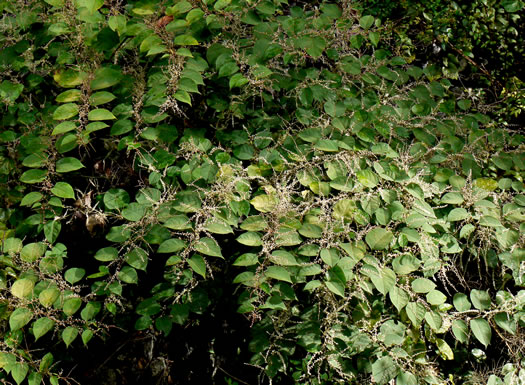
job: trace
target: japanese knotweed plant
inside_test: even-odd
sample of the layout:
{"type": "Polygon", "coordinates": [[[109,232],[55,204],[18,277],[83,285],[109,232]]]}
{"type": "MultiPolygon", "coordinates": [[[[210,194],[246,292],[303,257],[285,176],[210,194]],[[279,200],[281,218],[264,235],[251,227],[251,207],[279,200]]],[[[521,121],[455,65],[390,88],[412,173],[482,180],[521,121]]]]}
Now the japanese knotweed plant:
{"type": "Polygon", "coordinates": [[[238,303],[237,315],[248,320],[246,331],[251,356],[244,360],[262,371],[261,382],[419,384],[458,383],[473,378],[477,362],[505,360],[487,377],[491,384],[515,384],[523,375],[523,334],[525,319],[525,252],[524,137],[502,129],[476,108],[437,66],[415,67],[381,43],[381,21],[357,13],[350,2],[330,3],[322,1],[299,7],[280,1],[221,0],[116,2],[47,0],[43,3],[0,3],[3,13],[0,57],[2,118],[0,157],[2,220],[0,366],[4,380],[30,384],[80,381],[53,360],[98,338],[104,339],[132,316],[134,330],[162,333],[166,337],[202,316],[210,305],[211,292],[223,285],[234,285],[238,303]]]}

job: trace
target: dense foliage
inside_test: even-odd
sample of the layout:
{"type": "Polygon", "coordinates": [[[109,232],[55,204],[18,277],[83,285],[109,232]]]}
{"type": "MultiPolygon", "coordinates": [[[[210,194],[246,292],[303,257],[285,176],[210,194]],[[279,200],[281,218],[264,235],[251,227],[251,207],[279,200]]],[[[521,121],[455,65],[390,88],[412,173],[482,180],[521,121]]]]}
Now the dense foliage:
{"type": "MultiPolygon", "coordinates": [[[[416,36],[402,33],[353,3],[230,0],[174,1],[59,0],[2,2],[0,29],[0,236],[0,357],[1,381],[18,383],[84,383],[108,376],[110,366],[116,383],[150,382],[169,383],[213,382],[333,384],[338,383],[455,384],[464,383],[525,384],[525,252],[524,135],[504,124],[521,112],[518,82],[511,103],[490,109],[479,91],[463,87],[455,60],[414,58],[416,36]]],[[[523,2],[504,0],[504,10],[514,22],[523,16],[523,2]]],[[[469,23],[459,32],[447,31],[464,57],[469,23]]],[[[502,46],[500,50],[516,57],[523,53],[502,46]]],[[[507,82],[519,76],[502,67],[507,82]]],[[[434,0],[435,12],[448,8],[434,0]]],[[[477,62],[464,62],[475,73],[477,62]]]]}
{"type": "Polygon", "coordinates": [[[525,74],[524,70],[525,46],[525,28],[523,8],[525,7],[523,0],[425,1],[403,0],[394,2],[371,0],[365,0],[360,3],[359,9],[387,21],[391,34],[397,38],[396,46],[403,51],[409,60],[417,60],[441,66],[448,77],[457,79],[461,73],[461,84],[470,91],[472,98],[483,99],[486,109],[494,109],[493,113],[500,114],[502,121],[512,124],[509,120],[513,115],[518,122],[525,112],[525,74]],[[505,100],[503,104],[497,103],[497,108],[489,106],[499,99],[505,100]]]}

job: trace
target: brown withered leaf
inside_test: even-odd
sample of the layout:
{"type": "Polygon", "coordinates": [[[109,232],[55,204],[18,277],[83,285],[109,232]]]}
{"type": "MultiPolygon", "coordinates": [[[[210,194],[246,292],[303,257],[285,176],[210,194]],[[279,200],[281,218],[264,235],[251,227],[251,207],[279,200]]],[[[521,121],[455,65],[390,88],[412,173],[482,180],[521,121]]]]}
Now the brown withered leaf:
{"type": "Polygon", "coordinates": [[[171,15],[167,15],[162,17],[156,22],[156,27],[159,28],[163,28],[172,21],[173,21],[174,17],[171,15]]]}

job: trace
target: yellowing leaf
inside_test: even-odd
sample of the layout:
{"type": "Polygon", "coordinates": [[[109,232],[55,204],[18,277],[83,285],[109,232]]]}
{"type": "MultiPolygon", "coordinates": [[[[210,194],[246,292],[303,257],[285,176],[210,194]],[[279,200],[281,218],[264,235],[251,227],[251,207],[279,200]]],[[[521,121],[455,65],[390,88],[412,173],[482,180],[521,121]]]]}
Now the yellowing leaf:
{"type": "Polygon", "coordinates": [[[197,45],[199,44],[197,40],[192,36],[188,35],[180,35],[175,37],[174,42],[175,45],[197,45]]]}
{"type": "Polygon", "coordinates": [[[60,106],[54,111],[53,115],[53,119],[56,120],[64,120],[68,119],[77,115],[79,111],[78,105],[73,103],[68,103],[60,106]]]}
{"type": "Polygon", "coordinates": [[[91,121],[109,120],[113,120],[117,118],[111,113],[111,112],[106,109],[97,109],[90,111],[88,114],[88,119],[91,121]]]}
{"type": "Polygon", "coordinates": [[[250,201],[250,202],[254,207],[257,210],[261,212],[271,212],[276,207],[279,202],[278,198],[272,195],[270,195],[263,194],[257,196],[250,201]]]}

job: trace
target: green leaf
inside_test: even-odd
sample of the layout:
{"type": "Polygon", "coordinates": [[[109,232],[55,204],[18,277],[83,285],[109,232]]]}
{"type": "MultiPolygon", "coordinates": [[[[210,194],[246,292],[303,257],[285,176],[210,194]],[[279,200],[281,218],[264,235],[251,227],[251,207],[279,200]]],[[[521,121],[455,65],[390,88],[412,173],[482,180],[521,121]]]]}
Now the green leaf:
{"type": "Polygon", "coordinates": [[[468,327],[466,322],[462,320],[454,320],[452,323],[452,331],[455,337],[458,341],[462,343],[466,343],[468,339],[468,327]]]}
{"type": "Polygon", "coordinates": [[[117,118],[111,112],[106,109],[94,109],[96,110],[91,110],[88,114],[88,120],[93,121],[109,120],[113,120],[117,118]]]}
{"type": "Polygon", "coordinates": [[[431,328],[432,330],[437,331],[441,328],[443,321],[439,313],[438,313],[434,311],[427,311],[424,318],[427,323],[431,328]]]}
{"type": "Polygon", "coordinates": [[[398,79],[399,75],[395,72],[390,69],[386,66],[385,67],[384,65],[377,68],[377,74],[386,79],[392,81],[394,81],[398,79]]]}
{"type": "Polygon", "coordinates": [[[269,76],[273,73],[268,67],[261,65],[257,65],[253,67],[252,68],[252,73],[256,80],[257,80],[268,77],[269,76]]]}
{"type": "Polygon", "coordinates": [[[85,129],[85,133],[90,133],[98,131],[103,129],[107,127],[109,127],[109,125],[104,122],[99,122],[101,121],[97,122],[93,122],[86,125],[85,129]]]}
{"type": "Polygon", "coordinates": [[[434,211],[430,205],[423,200],[419,199],[416,199],[413,204],[414,209],[418,212],[427,217],[432,218],[436,218],[434,211]]]}
{"type": "MultiPolygon", "coordinates": [[[[284,266],[298,266],[299,264],[294,256],[290,253],[284,250],[274,250],[269,258],[271,262],[277,265],[284,266]]],[[[258,260],[256,257],[255,259],[256,263],[258,260]]]]}
{"type": "Polygon", "coordinates": [[[29,369],[29,365],[27,363],[23,362],[18,362],[11,366],[11,374],[13,378],[18,385],[22,383],[26,377],[28,373],[29,369]]]}
{"type": "Polygon", "coordinates": [[[463,311],[467,311],[471,309],[471,304],[467,296],[463,293],[455,293],[453,299],[453,303],[456,310],[461,312],[463,311]]]}
{"type": "Polygon", "coordinates": [[[496,218],[492,216],[488,215],[484,215],[480,220],[479,223],[481,226],[490,227],[502,227],[502,225],[500,221],[496,218]]]}
{"type": "Polygon", "coordinates": [[[308,128],[298,133],[299,137],[306,142],[313,143],[315,143],[321,138],[322,134],[320,129],[318,128],[308,128]]]}
{"type": "Polygon", "coordinates": [[[397,366],[391,357],[386,356],[379,359],[372,364],[372,377],[375,382],[381,385],[384,385],[390,382],[397,375],[399,370],[397,366]]]}
{"type": "Polygon", "coordinates": [[[87,329],[82,332],[81,337],[83,343],[86,347],[87,344],[92,338],[94,334],[91,330],[87,329]]]}
{"type": "Polygon", "coordinates": [[[186,20],[189,24],[193,24],[193,23],[203,19],[204,15],[205,15],[203,11],[199,8],[195,8],[190,11],[189,12],[186,16],[186,20]]]}
{"type": "Polygon", "coordinates": [[[56,241],[61,230],[61,222],[58,220],[54,220],[46,223],[43,227],[45,237],[47,241],[51,244],[52,244],[56,241]]]}
{"type": "Polygon", "coordinates": [[[411,286],[415,293],[427,293],[435,289],[436,285],[435,283],[426,278],[417,278],[411,282],[411,286]]]}
{"type": "Polygon", "coordinates": [[[107,209],[112,210],[118,210],[123,208],[128,205],[130,199],[129,195],[125,190],[121,189],[116,189],[114,188],[107,191],[104,195],[103,202],[107,209]]]}
{"type": "Polygon", "coordinates": [[[100,311],[103,305],[99,302],[91,301],[90,303],[89,301],[81,312],[81,319],[87,322],[95,318],[96,316],[100,311]]]}
{"type": "Polygon", "coordinates": [[[192,223],[190,219],[185,215],[176,215],[174,216],[169,218],[164,224],[165,227],[169,229],[178,230],[182,230],[191,229],[192,227],[192,223]]]}
{"type": "Polygon", "coordinates": [[[221,65],[219,69],[218,76],[220,78],[224,77],[228,77],[238,72],[239,68],[236,63],[232,61],[229,61],[221,65]]]}
{"type": "Polygon", "coordinates": [[[337,141],[328,139],[319,139],[314,146],[315,149],[326,152],[338,152],[339,150],[339,146],[337,141]]]}
{"type": "Polygon", "coordinates": [[[113,124],[110,131],[111,135],[121,135],[130,132],[133,128],[133,124],[130,120],[126,119],[122,119],[118,120],[114,123],[113,124]]]}
{"type": "Polygon", "coordinates": [[[34,169],[30,169],[32,170],[25,171],[20,177],[20,181],[24,183],[31,184],[43,182],[46,178],[47,176],[47,172],[46,170],[34,169]]]}
{"type": "Polygon", "coordinates": [[[368,15],[361,17],[359,21],[360,26],[364,29],[368,29],[373,25],[374,21],[374,17],[369,15],[368,15]]]}
{"type": "Polygon", "coordinates": [[[214,239],[207,237],[198,240],[194,246],[195,250],[205,255],[223,258],[220,248],[218,244],[214,239]]]}
{"type": "Polygon", "coordinates": [[[405,372],[401,372],[396,378],[396,385],[418,385],[418,382],[416,377],[411,373],[405,372]]]}
{"type": "Polygon", "coordinates": [[[471,216],[470,215],[469,213],[466,209],[462,208],[456,208],[452,210],[451,210],[448,215],[448,221],[452,222],[456,221],[460,221],[466,219],[471,216]]]}
{"type": "Polygon", "coordinates": [[[441,199],[441,202],[447,204],[459,205],[460,204],[464,202],[464,199],[462,194],[458,192],[448,192],[450,193],[446,193],[441,199]]]}
{"type": "Polygon", "coordinates": [[[77,104],[72,103],[68,103],[58,107],[54,112],[53,115],[53,119],[56,120],[65,120],[73,117],[77,115],[79,111],[79,108],[77,104]]]}
{"type": "Polygon", "coordinates": [[[18,84],[5,80],[0,83],[0,101],[6,101],[6,104],[10,104],[15,102],[21,94],[24,88],[24,84],[18,84]]]}
{"type": "Polygon", "coordinates": [[[315,59],[321,57],[326,47],[326,40],[320,36],[314,36],[312,37],[306,37],[303,43],[307,53],[315,59]]]}
{"type": "Polygon", "coordinates": [[[357,178],[360,183],[366,187],[371,188],[376,187],[379,182],[379,179],[377,175],[372,171],[368,169],[364,170],[361,170],[357,172],[357,178]]]}
{"type": "Polygon", "coordinates": [[[469,109],[471,105],[471,101],[469,100],[464,99],[462,100],[458,100],[457,103],[460,109],[464,111],[468,110],[469,109]]]}
{"type": "Polygon", "coordinates": [[[51,190],[52,193],[56,196],[67,199],[74,199],[75,197],[74,191],[72,187],[69,183],[63,182],[57,182],[53,188],[51,190]]]}
{"type": "Polygon", "coordinates": [[[176,36],[173,43],[176,45],[185,45],[183,46],[190,45],[198,45],[199,43],[193,36],[187,35],[179,35],[177,36],[176,36]]]}
{"type": "Polygon", "coordinates": [[[344,220],[348,221],[352,220],[357,210],[357,206],[355,201],[348,199],[341,199],[334,205],[333,210],[333,217],[338,220],[344,220]]]}
{"type": "Polygon", "coordinates": [[[178,90],[174,95],[175,99],[176,99],[191,106],[191,98],[188,92],[183,90],[178,90]]]}
{"type": "Polygon", "coordinates": [[[116,248],[112,247],[107,247],[98,250],[94,257],[97,260],[103,262],[108,262],[114,260],[118,258],[118,251],[116,248]]]}
{"type": "Polygon", "coordinates": [[[492,334],[490,325],[489,325],[488,321],[482,318],[476,318],[470,320],[470,327],[476,339],[480,342],[487,348],[490,343],[492,334]]]}
{"type": "Polygon", "coordinates": [[[407,315],[414,326],[419,326],[424,318],[426,313],[425,307],[420,303],[418,302],[409,302],[406,306],[406,311],[407,315]]]}
{"type": "Polygon", "coordinates": [[[378,291],[385,295],[393,288],[396,282],[396,275],[391,269],[387,268],[380,269],[378,274],[370,274],[369,276],[372,282],[378,291]]]}
{"type": "Polygon", "coordinates": [[[141,248],[136,247],[128,253],[126,255],[126,259],[125,259],[128,264],[134,268],[140,270],[145,271],[148,263],[148,255],[146,251],[141,248]]]}
{"type": "Polygon", "coordinates": [[[382,228],[375,228],[368,232],[365,238],[366,242],[372,250],[382,250],[387,249],[389,245],[393,238],[393,234],[389,231],[382,228]]]}
{"type": "Polygon", "coordinates": [[[252,253],[245,253],[241,255],[233,262],[234,267],[235,266],[250,266],[254,265],[258,263],[258,258],[256,254],[252,253]]]}
{"type": "Polygon", "coordinates": [[[32,326],[33,326],[33,335],[34,333],[35,340],[37,340],[48,332],[54,327],[55,323],[55,321],[51,320],[52,319],[46,317],[42,317],[35,321],[32,326]]]}
{"type": "Polygon", "coordinates": [[[71,344],[77,337],[79,333],[78,329],[72,326],[68,326],[63,330],[61,335],[62,339],[66,345],[68,348],[71,344]]]}
{"type": "Polygon", "coordinates": [[[11,314],[9,318],[9,324],[11,331],[14,331],[20,329],[30,322],[33,317],[33,312],[26,308],[21,307],[14,310],[11,314]]]}
{"type": "Polygon", "coordinates": [[[105,91],[101,91],[95,93],[90,96],[90,102],[91,106],[97,106],[99,105],[108,103],[116,99],[115,95],[109,92],[105,91]]]}
{"type": "Polygon", "coordinates": [[[33,281],[27,278],[23,278],[15,281],[13,285],[11,287],[11,294],[12,294],[16,297],[21,299],[24,298],[28,298],[32,295],[35,284],[33,281]]]}
{"type": "Polygon", "coordinates": [[[242,234],[235,240],[240,243],[247,246],[261,246],[262,244],[262,239],[259,233],[253,232],[246,232],[242,234]]]}
{"type": "Polygon", "coordinates": [[[500,312],[500,313],[495,314],[493,319],[497,325],[498,326],[503,330],[513,335],[515,335],[517,330],[517,323],[515,319],[510,315],[509,314],[504,312],[500,312]]]}
{"type": "Polygon", "coordinates": [[[71,316],[77,312],[81,306],[82,305],[82,301],[81,299],[77,297],[72,297],[74,298],[69,298],[65,300],[63,305],[62,310],[67,316],[71,316]]]}
{"type": "Polygon", "coordinates": [[[432,305],[440,305],[446,302],[447,297],[440,291],[438,290],[431,290],[431,291],[427,293],[426,298],[428,303],[432,305]]]}
{"type": "Polygon", "coordinates": [[[82,94],[80,90],[76,89],[72,89],[64,92],[63,92],[57,96],[55,100],[60,103],[64,103],[77,101],[81,99],[82,94]]]}
{"type": "Polygon", "coordinates": [[[437,340],[436,338],[436,344],[440,353],[441,353],[442,357],[443,357],[448,360],[453,360],[454,358],[454,354],[451,348],[447,343],[447,342],[442,339],[438,338],[437,340]]]}
{"type": "Polygon", "coordinates": [[[74,284],[81,280],[85,275],[86,273],[85,269],[81,268],[70,268],[65,272],[64,276],[65,280],[71,284],[74,284]]]}
{"type": "Polygon", "coordinates": [[[329,249],[322,249],[320,253],[320,256],[323,262],[329,266],[332,267],[336,265],[340,258],[340,256],[337,250],[338,249],[331,248],[329,249]]]}
{"type": "Polygon", "coordinates": [[[325,282],[327,288],[333,293],[343,298],[345,297],[345,287],[343,283],[338,280],[335,280],[331,281],[331,280],[325,282]]]}
{"type": "Polygon", "coordinates": [[[103,67],[95,71],[95,76],[91,83],[91,90],[98,90],[110,87],[119,83],[122,78],[122,75],[120,71],[112,68],[107,67],[103,67]]]}
{"type": "Polygon", "coordinates": [[[137,284],[138,282],[138,275],[135,269],[129,266],[124,266],[118,274],[118,278],[123,282],[130,284],[137,284]]]}
{"type": "Polygon", "coordinates": [[[31,372],[28,377],[28,385],[39,385],[43,383],[43,376],[41,373],[35,372],[31,372]]]}
{"type": "Polygon", "coordinates": [[[54,358],[53,357],[52,353],[49,352],[44,355],[40,363],[39,369],[41,372],[45,372],[50,368],[53,363],[54,358]]]}
{"type": "Polygon", "coordinates": [[[61,173],[65,173],[78,170],[85,167],[79,160],[73,157],[66,157],[57,161],[56,166],[56,172],[61,173]]]}
{"type": "MultiPolygon", "coordinates": [[[[370,41],[374,47],[377,47],[380,40],[380,33],[376,31],[370,31],[368,36],[369,36],[370,41]]],[[[396,77],[397,79],[397,74],[396,77]]]]}
{"type": "Polygon", "coordinates": [[[104,0],[84,0],[81,4],[81,6],[87,9],[90,15],[91,15],[96,11],[102,7],[104,3],[104,0]]]}
{"type": "Polygon", "coordinates": [[[470,294],[470,298],[475,308],[479,310],[486,310],[490,309],[491,304],[491,300],[490,296],[487,291],[473,289],[470,294]]]}
{"type": "Polygon", "coordinates": [[[151,325],[152,324],[152,320],[150,316],[143,316],[138,319],[137,320],[134,326],[135,330],[144,330],[148,329],[151,325]]]}
{"type": "Polygon", "coordinates": [[[314,224],[304,223],[301,228],[298,230],[300,234],[308,238],[313,238],[317,239],[322,237],[322,228],[314,224]]]}
{"type": "Polygon", "coordinates": [[[205,229],[210,232],[212,233],[219,234],[228,234],[233,233],[231,226],[223,221],[216,219],[212,218],[207,221],[205,225],[205,229]]]}
{"type": "Polygon", "coordinates": [[[21,206],[31,206],[35,203],[40,201],[43,197],[43,193],[33,191],[25,195],[22,199],[20,203],[21,206]]]}
{"type": "Polygon", "coordinates": [[[141,220],[144,216],[146,211],[146,209],[143,205],[136,202],[132,202],[126,207],[122,210],[121,215],[126,219],[132,222],[136,222],[141,220]]]}
{"type": "Polygon", "coordinates": [[[22,240],[18,238],[8,238],[3,241],[3,247],[2,249],[3,253],[11,255],[12,254],[16,253],[20,253],[23,248],[22,240]]]}
{"type": "Polygon", "coordinates": [[[22,249],[20,254],[20,258],[24,261],[29,263],[37,261],[44,253],[47,247],[41,241],[36,243],[30,243],[25,245],[22,249]]]}
{"type": "Polygon", "coordinates": [[[148,52],[149,50],[154,49],[158,46],[162,46],[162,39],[158,36],[156,34],[152,34],[145,39],[144,39],[140,45],[139,51],[142,53],[144,52],[148,52]]]}
{"type": "Polygon", "coordinates": [[[501,4],[502,4],[506,12],[512,13],[517,12],[521,10],[525,7],[525,3],[522,2],[524,1],[514,0],[503,0],[501,4]]]}
{"type": "Polygon", "coordinates": [[[22,162],[22,165],[27,167],[36,168],[44,166],[46,163],[46,156],[42,154],[37,153],[33,153],[25,157],[22,162]]]}
{"type": "Polygon", "coordinates": [[[236,73],[230,78],[229,83],[229,87],[230,89],[234,88],[239,87],[239,88],[248,83],[249,83],[249,79],[245,78],[241,73],[236,73]]]}
{"type": "Polygon", "coordinates": [[[173,239],[168,239],[161,243],[157,251],[159,253],[174,253],[179,251],[185,248],[187,244],[187,242],[177,238],[171,238],[173,239]]]}
{"type": "Polygon", "coordinates": [[[81,85],[87,76],[87,73],[74,70],[75,69],[70,69],[66,70],[59,70],[54,74],[53,78],[60,86],[65,88],[69,88],[81,85]]]}
{"type": "Polygon", "coordinates": [[[197,254],[188,259],[188,263],[191,269],[196,273],[200,275],[204,278],[206,278],[206,263],[203,257],[197,254]]]}
{"type": "Polygon", "coordinates": [[[410,299],[408,292],[402,288],[398,287],[399,286],[394,286],[389,292],[389,297],[392,303],[396,308],[399,312],[409,303],[409,299],[410,299]]]}
{"type": "Polygon", "coordinates": [[[71,133],[69,133],[59,138],[55,143],[55,147],[60,154],[70,151],[77,147],[79,142],[78,138],[75,134],[71,133]]]}
{"type": "Polygon", "coordinates": [[[291,276],[289,272],[286,268],[279,266],[270,266],[266,269],[265,273],[265,277],[272,278],[278,280],[287,282],[292,283],[291,276]]]}
{"type": "Polygon", "coordinates": [[[420,116],[426,116],[430,114],[431,110],[430,104],[428,103],[420,103],[413,105],[411,108],[411,110],[415,115],[420,116]]]}
{"type": "Polygon", "coordinates": [[[106,235],[106,239],[112,242],[122,243],[123,242],[130,238],[131,234],[130,230],[124,226],[113,226],[106,235]]]}
{"type": "Polygon", "coordinates": [[[44,289],[39,295],[39,302],[45,307],[49,307],[58,299],[60,295],[60,291],[55,287],[49,287],[51,288],[44,289]]]}
{"type": "Polygon", "coordinates": [[[415,271],[420,267],[421,261],[410,254],[404,254],[397,257],[392,261],[392,266],[396,274],[407,275],[415,271]]]}

